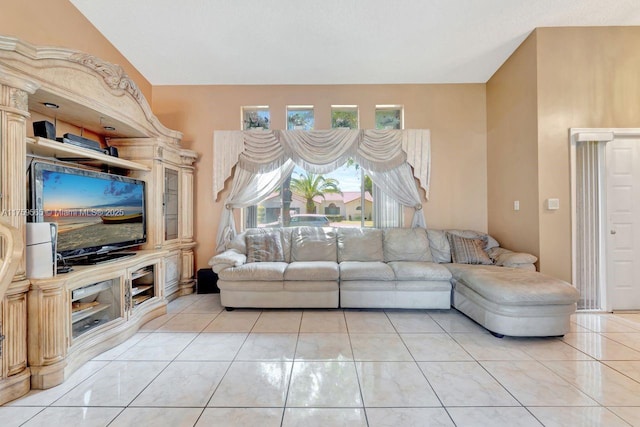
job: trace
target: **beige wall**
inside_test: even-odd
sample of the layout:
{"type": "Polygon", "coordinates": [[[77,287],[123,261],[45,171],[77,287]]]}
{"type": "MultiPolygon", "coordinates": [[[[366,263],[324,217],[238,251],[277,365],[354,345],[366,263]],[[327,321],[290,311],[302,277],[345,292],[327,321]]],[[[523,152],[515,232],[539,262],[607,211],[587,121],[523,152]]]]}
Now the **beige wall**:
{"type": "Polygon", "coordinates": [[[202,269],[211,255],[224,194],[215,202],[211,200],[212,136],[216,129],[239,129],[241,105],[271,105],[273,128],[284,128],[286,104],[313,104],[316,108],[316,128],[329,128],[330,104],[356,104],[360,106],[362,129],[374,126],[373,108],[377,104],[401,104],[405,106],[405,127],[432,129],[432,195],[425,209],[428,225],[435,228],[455,227],[488,230],[506,246],[538,254],[540,271],[571,280],[571,233],[568,129],[572,127],[640,127],[640,27],[538,28],[505,63],[485,85],[358,85],[336,86],[208,86],[154,87],[66,0],[3,0],[0,16],[0,33],[38,45],[55,45],[80,50],[122,66],[138,85],[164,125],[185,132],[184,145],[201,153],[196,176],[196,212],[197,266],[202,269]],[[547,198],[560,198],[560,211],[549,211],[544,208],[547,198]],[[514,200],[520,200],[520,212],[513,211],[514,200]]]}
{"type": "Polygon", "coordinates": [[[0,6],[0,34],[4,36],[12,36],[35,45],[63,47],[77,50],[88,53],[109,62],[121,65],[125,71],[136,83],[146,98],[151,104],[151,85],[130,63],[68,0],[2,0],[0,6]]]}
{"type": "Polygon", "coordinates": [[[570,193],[569,128],[580,127],[640,127],[640,27],[585,27],[581,28],[543,28],[538,30],[539,183],[540,237],[541,268],[544,272],[567,279],[571,278],[571,226],[570,193]],[[548,211],[543,207],[547,198],[560,198],[560,211],[548,211]]]}
{"type": "Polygon", "coordinates": [[[534,31],[491,78],[487,83],[487,138],[488,202],[488,230],[505,247],[515,250],[539,254],[538,175],[537,98],[537,81],[536,35],[534,31]],[[519,201],[520,211],[514,211],[514,201],[519,201]]]}
{"type": "Polygon", "coordinates": [[[539,267],[542,272],[571,281],[571,222],[569,129],[595,127],[640,127],[640,27],[573,27],[569,28],[540,28],[526,41],[487,83],[489,228],[498,237],[513,231],[512,217],[516,216],[507,200],[497,209],[500,191],[510,192],[505,198],[527,193],[527,199],[536,204],[522,222],[524,240],[520,245],[526,248],[539,248],[531,251],[539,256],[539,267]],[[560,210],[550,211],[545,208],[548,198],[559,198],[560,210]],[[519,168],[506,168],[507,159],[514,161],[519,168]],[[531,143],[535,140],[537,153],[531,149],[531,143]],[[519,179],[520,169],[527,179],[519,179]],[[505,113],[505,107],[510,105],[511,113],[505,113]],[[531,157],[529,162],[519,154],[531,157]],[[537,109],[536,117],[532,117],[533,109],[537,109]],[[531,78],[535,66],[536,78],[531,78]],[[524,141],[527,148],[519,147],[524,141]],[[515,130],[513,120],[519,126],[515,130]],[[532,167],[538,170],[532,174],[532,167]],[[510,153],[507,157],[502,150],[510,153]]]}
{"type": "Polygon", "coordinates": [[[403,104],[405,112],[405,128],[426,128],[432,131],[432,185],[429,202],[424,203],[428,226],[436,228],[453,227],[487,231],[486,152],[486,101],[484,84],[454,85],[354,85],[332,86],[159,86],[153,87],[153,110],[165,126],[183,131],[185,146],[200,153],[196,176],[196,206],[195,233],[198,244],[196,251],[198,268],[205,268],[208,260],[214,253],[218,221],[229,186],[215,203],[212,199],[212,168],[214,163],[212,146],[213,130],[229,130],[240,129],[240,110],[243,105],[270,105],[273,129],[284,129],[286,105],[302,104],[315,106],[316,129],[330,128],[330,105],[335,104],[354,104],[360,107],[360,124],[362,128],[373,128],[375,104],[403,104]]]}

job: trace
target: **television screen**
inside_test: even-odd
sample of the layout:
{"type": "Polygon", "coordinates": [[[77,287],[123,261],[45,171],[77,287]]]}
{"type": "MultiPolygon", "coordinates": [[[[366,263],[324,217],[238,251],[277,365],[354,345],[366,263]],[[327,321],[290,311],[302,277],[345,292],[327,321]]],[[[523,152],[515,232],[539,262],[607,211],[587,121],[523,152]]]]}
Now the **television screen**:
{"type": "Polygon", "coordinates": [[[145,186],[143,181],[122,176],[109,174],[54,164],[38,162],[33,165],[32,183],[32,209],[35,221],[54,222],[58,224],[57,251],[64,258],[70,258],[105,252],[141,244],[146,241],[145,219],[145,186]]]}

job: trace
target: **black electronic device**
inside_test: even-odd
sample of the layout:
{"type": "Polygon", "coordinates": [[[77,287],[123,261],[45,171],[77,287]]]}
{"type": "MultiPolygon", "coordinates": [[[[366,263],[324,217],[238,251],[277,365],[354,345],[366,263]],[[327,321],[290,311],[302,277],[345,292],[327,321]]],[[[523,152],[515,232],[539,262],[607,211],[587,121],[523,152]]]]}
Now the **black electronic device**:
{"type": "Polygon", "coordinates": [[[217,285],[218,275],[209,268],[207,269],[202,269],[198,270],[197,274],[196,289],[196,293],[199,294],[220,293],[220,290],[217,285]]]}
{"type": "Polygon", "coordinates": [[[105,154],[105,150],[101,147],[99,142],[93,140],[69,133],[65,133],[62,138],[58,138],[58,141],[65,143],[100,152],[105,154]]]}
{"type": "Polygon", "coordinates": [[[105,150],[105,154],[107,154],[113,157],[118,157],[118,151],[117,147],[110,146],[105,150]]]}
{"type": "Polygon", "coordinates": [[[34,136],[54,140],[56,139],[56,128],[54,124],[48,121],[38,121],[33,123],[34,136]]]}

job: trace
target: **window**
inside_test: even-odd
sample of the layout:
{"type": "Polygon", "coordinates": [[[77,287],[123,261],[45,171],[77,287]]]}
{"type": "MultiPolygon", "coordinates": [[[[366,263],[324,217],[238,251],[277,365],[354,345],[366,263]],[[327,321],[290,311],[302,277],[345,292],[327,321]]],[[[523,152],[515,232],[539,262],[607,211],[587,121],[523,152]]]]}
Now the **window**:
{"type": "Polygon", "coordinates": [[[313,106],[287,106],[287,130],[310,130],[314,129],[314,111],[313,106]]]}
{"type": "Polygon", "coordinates": [[[342,128],[359,129],[358,110],[358,106],[342,105],[335,105],[331,107],[331,128],[342,128]]]}
{"type": "Polygon", "coordinates": [[[376,105],[375,117],[376,129],[404,129],[403,116],[403,107],[398,105],[376,105]]]}
{"type": "Polygon", "coordinates": [[[254,129],[270,129],[270,114],[268,106],[249,106],[241,108],[241,129],[245,130],[254,129]]]}
{"type": "Polygon", "coordinates": [[[271,194],[257,205],[244,209],[245,227],[270,227],[304,225],[313,226],[360,227],[374,227],[374,202],[372,181],[357,163],[349,162],[340,168],[326,174],[316,174],[296,167],[281,189],[271,194]]]}
{"type": "MultiPolygon", "coordinates": [[[[375,187],[366,171],[353,161],[349,161],[331,173],[317,174],[296,167],[289,178],[285,181],[279,190],[271,194],[257,205],[244,209],[244,227],[270,227],[304,225],[317,226],[354,227],[399,227],[403,225],[402,206],[375,187]]],[[[312,130],[314,126],[314,106],[287,106],[287,130],[312,130]]],[[[331,110],[331,128],[342,128],[359,129],[358,107],[354,105],[332,105],[331,110]]],[[[402,129],[402,107],[394,105],[376,106],[376,128],[381,129],[402,129]]]]}

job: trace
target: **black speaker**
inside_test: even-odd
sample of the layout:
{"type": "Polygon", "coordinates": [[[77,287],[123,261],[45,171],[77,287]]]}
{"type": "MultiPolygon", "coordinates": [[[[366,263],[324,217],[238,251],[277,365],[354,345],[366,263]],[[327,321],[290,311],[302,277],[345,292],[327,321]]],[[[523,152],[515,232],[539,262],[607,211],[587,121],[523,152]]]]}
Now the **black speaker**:
{"type": "Polygon", "coordinates": [[[220,291],[217,285],[218,275],[210,269],[199,269],[197,273],[196,292],[198,294],[219,293],[220,291]]]}
{"type": "Polygon", "coordinates": [[[33,123],[34,136],[46,138],[52,140],[56,140],[56,129],[54,124],[48,121],[38,121],[33,123]]]}
{"type": "Polygon", "coordinates": [[[118,151],[117,147],[110,146],[108,147],[107,148],[107,154],[114,157],[118,157],[118,151]]]}

